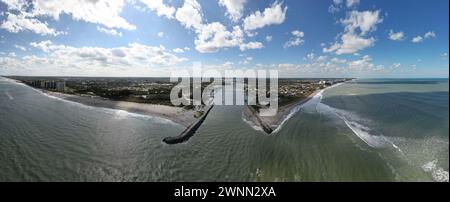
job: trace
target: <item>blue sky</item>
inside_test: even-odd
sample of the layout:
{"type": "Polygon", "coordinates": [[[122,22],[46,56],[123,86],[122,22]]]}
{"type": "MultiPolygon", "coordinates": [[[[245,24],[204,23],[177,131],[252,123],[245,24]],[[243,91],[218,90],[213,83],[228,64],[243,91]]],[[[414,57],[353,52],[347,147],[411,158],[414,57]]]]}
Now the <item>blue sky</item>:
{"type": "Polygon", "coordinates": [[[228,69],[278,69],[281,77],[448,77],[449,9],[448,0],[427,1],[423,0],[295,0],[273,1],[241,0],[119,0],[113,1],[95,0],[47,1],[0,0],[0,75],[126,76],[168,76],[171,72],[192,66],[192,62],[201,62],[205,68],[228,69]]]}

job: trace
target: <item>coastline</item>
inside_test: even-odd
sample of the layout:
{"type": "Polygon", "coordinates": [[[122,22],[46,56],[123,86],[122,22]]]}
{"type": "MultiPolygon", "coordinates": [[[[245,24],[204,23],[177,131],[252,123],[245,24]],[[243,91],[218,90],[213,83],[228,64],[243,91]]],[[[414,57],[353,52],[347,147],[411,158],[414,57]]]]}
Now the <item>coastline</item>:
{"type": "Polygon", "coordinates": [[[18,83],[23,84],[48,96],[57,98],[77,103],[88,106],[102,108],[121,110],[142,115],[156,117],[168,120],[185,127],[188,127],[196,122],[198,119],[194,117],[195,111],[193,110],[187,110],[180,107],[152,104],[137,103],[124,101],[117,101],[105,99],[97,96],[87,96],[68,94],[57,92],[49,91],[37,88],[27,85],[22,82],[18,80],[12,80],[18,83]]]}
{"type": "MultiPolygon", "coordinates": [[[[268,134],[272,134],[280,130],[284,123],[291,118],[291,116],[295,114],[299,111],[301,107],[313,98],[318,94],[328,89],[347,82],[337,83],[323,89],[317,90],[312,93],[305,98],[301,100],[278,108],[278,113],[274,116],[268,116],[264,117],[260,116],[254,109],[247,105],[245,107],[243,112],[243,116],[246,122],[250,122],[251,125],[256,126],[256,130],[261,130],[268,134]]],[[[349,80],[352,81],[354,80],[349,80]]]]}
{"type": "Polygon", "coordinates": [[[89,106],[96,107],[123,110],[128,112],[133,113],[149,116],[153,116],[166,119],[172,121],[185,127],[190,126],[198,120],[194,116],[194,110],[188,110],[178,107],[169,106],[163,105],[150,104],[138,103],[123,101],[116,101],[100,98],[102,97],[87,96],[73,95],[43,90],[39,89],[42,92],[48,95],[52,96],[66,100],[75,102],[89,106]]]}

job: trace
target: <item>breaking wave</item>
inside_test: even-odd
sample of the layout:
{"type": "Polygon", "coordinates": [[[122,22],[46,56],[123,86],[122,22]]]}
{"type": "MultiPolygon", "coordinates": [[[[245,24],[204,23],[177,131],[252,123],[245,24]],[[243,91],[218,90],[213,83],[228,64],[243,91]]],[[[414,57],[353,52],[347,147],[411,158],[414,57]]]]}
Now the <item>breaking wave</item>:
{"type": "Polygon", "coordinates": [[[430,173],[435,181],[440,182],[449,182],[449,173],[442,168],[437,166],[438,161],[437,159],[432,161],[431,161],[423,165],[422,168],[425,172],[430,173]]]}
{"type": "Polygon", "coordinates": [[[244,113],[242,113],[242,120],[255,130],[258,131],[264,132],[264,130],[260,127],[255,124],[253,124],[255,123],[249,120],[247,120],[246,115],[245,117],[244,113]]]}
{"type": "MultiPolygon", "coordinates": [[[[161,117],[146,115],[129,112],[124,110],[107,108],[103,107],[96,107],[87,105],[77,102],[54,96],[37,89],[30,87],[29,88],[49,98],[53,99],[67,103],[69,103],[76,106],[95,110],[100,110],[103,112],[114,115],[115,119],[123,119],[127,117],[139,118],[141,119],[154,121],[160,123],[166,124],[179,125],[179,124],[168,119],[163,118],[161,117]]],[[[23,84],[21,84],[25,86],[27,85],[23,84]]]]}
{"type": "Polygon", "coordinates": [[[371,121],[362,118],[351,112],[344,110],[334,108],[327,105],[319,102],[316,107],[317,112],[327,115],[334,115],[343,121],[349,129],[351,129],[354,134],[365,143],[369,146],[373,148],[382,148],[391,147],[402,153],[404,152],[395,144],[386,137],[382,135],[375,135],[376,132],[369,127],[367,123],[365,126],[364,122],[369,123],[371,121]]]}
{"type": "Polygon", "coordinates": [[[309,107],[307,106],[317,105],[321,100],[323,96],[324,95],[322,95],[324,91],[341,85],[344,83],[339,83],[334,85],[333,85],[323,89],[316,93],[314,96],[304,103],[298,105],[291,109],[288,115],[283,118],[283,119],[276,129],[272,132],[273,134],[278,132],[283,127],[285,123],[302,109],[307,108],[309,107]]]}

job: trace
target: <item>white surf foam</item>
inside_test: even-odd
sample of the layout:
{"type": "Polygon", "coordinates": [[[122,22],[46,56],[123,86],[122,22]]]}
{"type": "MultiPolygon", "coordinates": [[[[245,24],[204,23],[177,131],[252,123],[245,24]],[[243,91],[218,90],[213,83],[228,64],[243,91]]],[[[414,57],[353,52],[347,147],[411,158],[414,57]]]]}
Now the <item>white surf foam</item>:
{"type": "Polygon", "coordinates": [[[87,105],[73,101],[58,97],[49,94],[37,89],[24,85],[35,91],[49,98],[57,100],[63,102],[78,106],[79,107],[87,108],[93,110],[100,110],[104,112],[109,112],[109,113],[114,115],[116,119],[122,119],[126,117],[132,117],[144,119],[166,124],[179,125],[181,125],[171,120],[161,117],[146,115],[129,112],[124,110],[107,108],[103,107],[96,107],[87,105]]]}
{"type": "Polygon", "coordinates": [[[322,103],[318,103],[316,107],[318,113],[329,115],[334,115],[343,121],[349,129],[351,129],[354,134],[365,143],[369,146],[373,148],[384,148],[391,147],[402,153],[404,152],[395,144],[383,135],[374,135],[372,129],[368,126],[363,123],[370,123],[370,120],[364,119],[349,111],[338,109],[332,107],[322,103]]]}
{"type": "Polygon", "coordinates": [[[260,127],[256,125],[251,121],[247,120],[243,112],[242,114],[242,120],[255,130],[258,131],[264,132],[264,130],[260,127]]]}
{"type": "Polygon", "coordinates": [[[310,99],[308,101],[297,106],[292,109],[291,110],[288,115],[284,117],[280,124],[279,123],[278,127],[271,133],[274,134],[281,130],[285,123],[302,109],[304,108],[308,108],[310,106],[316,106],[321,100],[323,96],[323,92],[326,90],[342,85],[344,83],[339,83],[334,85],[333,85],[323,89],[318,92],[310,99]]]}
{"type": "Polygon", "coordinates": [[[435,181],[440,182],[449,182],[449,173],[442,168],[437,166],[438,161],[437,159],[429,162],[428,162],[422,166],[422,168],[425,172],[430,173],[435,181]]]}
{"type": "Polygon", "coordinates": [[[15,100],[14,99],[7,90],[5,93],[7,97],[11,100],[15,100]]]}

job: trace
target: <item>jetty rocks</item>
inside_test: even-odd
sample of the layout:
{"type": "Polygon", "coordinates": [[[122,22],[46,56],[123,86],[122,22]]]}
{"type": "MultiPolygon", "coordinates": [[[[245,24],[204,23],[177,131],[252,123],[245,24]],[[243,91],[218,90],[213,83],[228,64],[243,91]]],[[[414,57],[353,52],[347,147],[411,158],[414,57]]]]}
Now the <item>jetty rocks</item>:
{"type": "Polygon", "coordinates": [[[163,143],[164,142],[167,144],[176,144],[185,142],[195,134],[198,129],[202,124],[206,118],[213,107],[215,105],[208,105],[206,109],[204,114],[200,117],[198,121],[194,123],[185,129],[180,135],[172,137],[167,137],[163,139],[163,143]]]}

